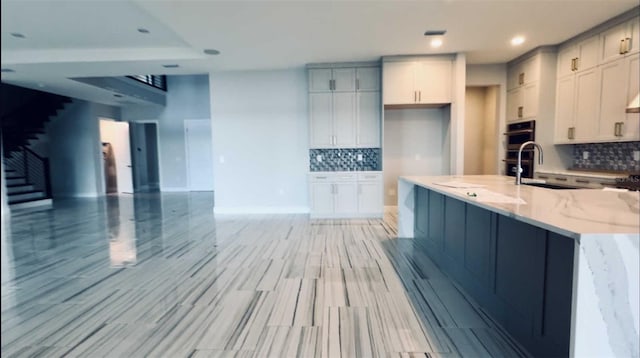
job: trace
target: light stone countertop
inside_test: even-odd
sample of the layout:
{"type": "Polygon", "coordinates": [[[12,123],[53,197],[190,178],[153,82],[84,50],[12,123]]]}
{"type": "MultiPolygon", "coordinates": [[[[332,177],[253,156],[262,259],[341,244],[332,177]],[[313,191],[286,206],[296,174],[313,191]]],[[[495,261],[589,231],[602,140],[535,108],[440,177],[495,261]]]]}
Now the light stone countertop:
{"type": "Polygon", "coordinates": [[[577,239],[591,234],[627,234],[638,235],[640,231],[640,192],[624,191],[610,191],[599,189],[584,189],[556,190],[524,185],[516,186],[514,177],[491,175],[465,175],[461,176],[403,176],[399,180],[417,185],[478,206],[557,233],[577,239]],[[448,182],[461,183],[462,188],[457,188],[435,184],[448,182]],[[474,184],[481,187],[465,188],[463,183],[474,184]]]}

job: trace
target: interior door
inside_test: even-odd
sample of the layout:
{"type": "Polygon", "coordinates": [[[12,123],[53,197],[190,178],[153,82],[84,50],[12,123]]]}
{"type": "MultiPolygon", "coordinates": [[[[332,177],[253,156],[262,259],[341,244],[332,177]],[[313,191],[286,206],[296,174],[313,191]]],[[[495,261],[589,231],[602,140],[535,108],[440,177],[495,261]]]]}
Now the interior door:
{"type": "Polygon", "coordinates": [[[100,119],[100,135],[102,143],[106,142],[111,144],[114,153],[117,178],[117,183],[118,193],[133,193],[133,184],[131,158],[130,140],[129,123],[125,122],[119,122],[112,120],[100,119]]]}
{"type": "Polygon", "coordinates": [[[187,162],[187,175],[188,187],[190,191],[213,191],[213,162],[212,145],[211,122],[208,118],[201,120],[185,120],[185,139],[187,162]]]}

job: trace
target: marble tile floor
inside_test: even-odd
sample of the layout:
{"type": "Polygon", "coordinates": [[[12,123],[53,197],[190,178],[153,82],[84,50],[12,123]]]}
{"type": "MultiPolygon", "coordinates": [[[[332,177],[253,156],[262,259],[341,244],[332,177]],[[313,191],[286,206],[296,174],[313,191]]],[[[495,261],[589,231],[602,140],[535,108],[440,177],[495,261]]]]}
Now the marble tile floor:
{"type": "Polygon", "coordinates": [[[305,215],[213,216],[211,195],[207,193],[152,193],[127,196],[56,201],[53,209],[31,212],[16,212],[2,218],[2,246],[1,357],[415,357],[528,357],[493,321],[455,286],[430,260],[414,248],[412,240],[396,239],[396,215],[389,211],[382,220],[311,220],[305,215]]]}

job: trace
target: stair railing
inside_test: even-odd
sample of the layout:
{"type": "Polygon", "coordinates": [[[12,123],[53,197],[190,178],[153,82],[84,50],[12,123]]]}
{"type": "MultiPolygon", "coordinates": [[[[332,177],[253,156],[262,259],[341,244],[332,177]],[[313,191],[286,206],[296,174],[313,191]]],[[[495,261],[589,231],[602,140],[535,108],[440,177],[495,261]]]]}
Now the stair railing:
{"type": "Polygon", "coordinates": [[[27,184],[32,184],[35,190],[41,191],[45,194],[45,198],[51,198],[50,168],[48,158],[44,158],[25,146],[21,146],[19,151],[14,151],[11,157],[6,158],[6,167],[15,171],[20,176],[24,177],[27,184]]]}

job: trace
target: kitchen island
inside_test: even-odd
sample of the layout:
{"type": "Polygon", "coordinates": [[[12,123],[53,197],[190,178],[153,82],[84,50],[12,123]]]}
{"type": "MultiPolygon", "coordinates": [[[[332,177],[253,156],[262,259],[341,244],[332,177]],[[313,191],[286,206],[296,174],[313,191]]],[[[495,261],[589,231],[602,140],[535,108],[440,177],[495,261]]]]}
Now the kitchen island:
{"type": "Polygon", "coordinates": [[[513,176],[475,176],[401,177],[398,184],[398,237],[417,239],[417,244],[446,272],[455,280],[498,322],[533,354],[539,356],[605,357],[639,357],[639,290],[640,192],[591,189],[555,190],[523,185],[515,186],[513,176]]]}

